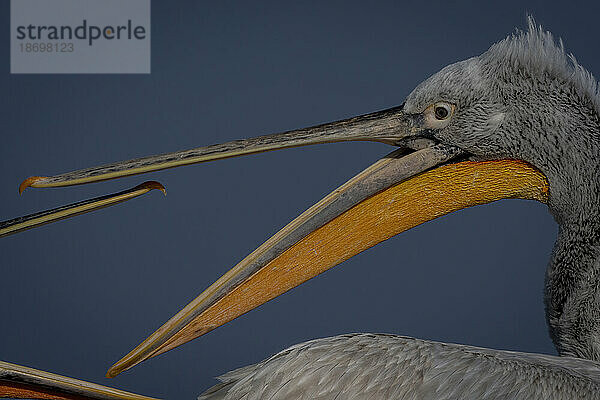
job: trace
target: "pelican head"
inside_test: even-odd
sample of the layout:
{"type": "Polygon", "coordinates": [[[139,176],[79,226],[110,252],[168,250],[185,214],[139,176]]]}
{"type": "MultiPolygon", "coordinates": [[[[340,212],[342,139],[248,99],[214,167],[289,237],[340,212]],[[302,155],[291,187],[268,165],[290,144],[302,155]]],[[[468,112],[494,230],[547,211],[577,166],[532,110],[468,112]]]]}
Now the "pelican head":
{"type": "Polygon", "coordinates": [[[449,65],[420,84],[407,98],[403,108],[407,114],[424,114],[424,125],[431,129],[429,134],[435,141],[460,148],[473,158],[493,160],[502,159],[516,159],[526,161],[541,171],[548,179],[550,187],[547,205],[559,224],[580,223],[597,216],[599,152],[599,121],[600,103],[595,79],[570,56],[565,53],[561,43],[557,46],[551,34],[542,30],[529,19],[529,32],[515,34],[494,45],[482,55],[449,65]],[[436,118],[435,109],[438,105],[448,110],[447,118],[436,118]]]}
{"type": "Polygon", "coordinates": [[[550,333],[560,354],[600,360],[600,291],[597,282],[600,241],[598,170],[599,166],[600,102],[594,79],[545,32],[530,19],[528,32],[519,32],[494,45],[483,54],[448,66],[418,85],[400,107],[308,128],[86,169],[51,177],[36,177],[26,180],[20,188],[62,186],[105,180],[188,164],[302,145],[353,140],[382,142],[399,148],[353,178],[295,219],[214,283],[108,371],[111,376],[208,332],[374,245],[414,226],[459,209],[505,198],[533,199],[546,203],[560,226],[560,234],[547,272],[545,301],[550,333]]]}

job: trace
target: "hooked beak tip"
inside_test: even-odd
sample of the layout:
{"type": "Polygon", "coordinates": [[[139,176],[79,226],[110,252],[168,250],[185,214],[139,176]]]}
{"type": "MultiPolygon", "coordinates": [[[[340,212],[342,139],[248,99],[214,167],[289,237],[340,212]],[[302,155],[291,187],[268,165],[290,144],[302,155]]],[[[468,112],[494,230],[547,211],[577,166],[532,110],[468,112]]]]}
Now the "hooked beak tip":
{"type": "Polygon", "coordinates": [[[147,181],[137,186],[135,189],[142,189],[153,190],[153,189],[160,190],[166,197],[167,193],[165,187],[160,183],[156,181],[147,181]]]}
{"type": "Polygon", "coordinates": [[[19,194],[22,194],[24,190],[31,186],[32,186],[38,181],[46,179],[48,177],[37,176],[33,176],[26,179],[20,184],[19,189],[19,194]]]}

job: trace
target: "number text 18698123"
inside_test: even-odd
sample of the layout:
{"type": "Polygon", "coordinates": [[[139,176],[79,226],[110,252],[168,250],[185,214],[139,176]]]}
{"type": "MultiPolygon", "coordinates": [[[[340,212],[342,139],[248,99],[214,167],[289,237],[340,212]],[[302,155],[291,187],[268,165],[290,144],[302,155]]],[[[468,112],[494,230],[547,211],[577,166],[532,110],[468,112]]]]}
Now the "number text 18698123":
{"type": "Polygon", "coordinates": [[[46,43],[35,43],[28,42],[24,43],[20,43],[20,51],[23,53],[69,53],[74,52],[74,43],[70,42],[46,43]]]}

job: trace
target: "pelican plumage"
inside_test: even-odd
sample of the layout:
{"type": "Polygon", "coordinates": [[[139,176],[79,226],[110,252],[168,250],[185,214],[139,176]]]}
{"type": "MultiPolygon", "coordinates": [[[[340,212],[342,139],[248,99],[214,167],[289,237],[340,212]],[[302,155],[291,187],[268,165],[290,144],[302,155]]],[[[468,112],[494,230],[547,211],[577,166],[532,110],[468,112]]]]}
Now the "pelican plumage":
{"type": "Polygon", "coordinates": [[[477,348],[390,335],[352,334],[310,341],[291,347],[260,363],[230,372],[221,378],[222,383],[201,394],[200,399],[331,399],[335,398],[474,399],[529,399],[600,398],[600,201],[599,173],[600,165],[600,97],[595,79],[557,44],[553,38],[530,20],[528,32],[519,32],[498,43],[479,56],[447,66],[419,85],[400,107],[306,129],[123,162],[50,177],[36,177],[26,180],[20,189],[81,184],[183,165],[302,145],[353,140],[381,142],[399,147],[307,210],[233,268],[109,370],[110,377],[214,329],[358,253],[402,231],[455,210],[504,198],[523,198],[545,202],[561,229],[547,270],[545,302],[550,335],[561,357],[477,348]]]}

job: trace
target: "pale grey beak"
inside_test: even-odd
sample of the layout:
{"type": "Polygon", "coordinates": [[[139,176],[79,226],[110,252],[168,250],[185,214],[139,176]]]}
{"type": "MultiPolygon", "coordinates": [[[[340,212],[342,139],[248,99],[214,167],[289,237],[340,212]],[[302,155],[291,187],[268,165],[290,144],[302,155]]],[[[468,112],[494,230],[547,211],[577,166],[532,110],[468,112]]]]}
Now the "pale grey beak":
{"type": "Polygon", "coordinates": [[[372,141],[401,146],[421,131],[420,116],[405,114],[401,106],[386,110],[312,127],[275,134],[240,140],[182,151],[140,158],[76,171],[50,177],[34,176],[24,180],[19,189],[20,193],[28,187],[54,187],[75,185],[100,181],[185,165],[280,149],[316,144],[349,141],[372,141]]]}

